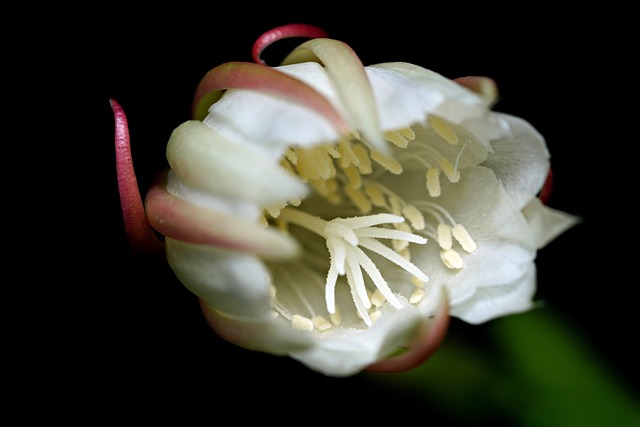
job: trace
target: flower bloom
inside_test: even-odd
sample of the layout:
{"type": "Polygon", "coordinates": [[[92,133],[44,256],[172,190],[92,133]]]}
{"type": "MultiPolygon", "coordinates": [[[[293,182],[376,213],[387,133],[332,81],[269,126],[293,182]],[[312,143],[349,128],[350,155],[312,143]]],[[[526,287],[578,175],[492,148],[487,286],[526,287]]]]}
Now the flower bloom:
{"type": "Polygon", "coordinates": [[[168,171],[146,197],[147,221],[164,236],[167,259],[178,279],[200,298],[207,321],[220,336],[248,349],[289,356],[326,375],[347,377],[369,367],[384,367],[384,360],[399,349],[411,346],[438,327],[441,339],[449,315],[473,324],[532,309],[536,285],[535,252],[577,222],[577,217],[548,207],[538,198],[551,169],[545,139],[524,119],[490,110],[497,94],[492,80],[479,77],[452,80],[414,64],[396,62],[364,66],[348,45],[319,35],[298,46],[277,68],[258,63],[226,63],[206,74],[196,92],[194,118],[176,127],[167,144],[168,171]]]}

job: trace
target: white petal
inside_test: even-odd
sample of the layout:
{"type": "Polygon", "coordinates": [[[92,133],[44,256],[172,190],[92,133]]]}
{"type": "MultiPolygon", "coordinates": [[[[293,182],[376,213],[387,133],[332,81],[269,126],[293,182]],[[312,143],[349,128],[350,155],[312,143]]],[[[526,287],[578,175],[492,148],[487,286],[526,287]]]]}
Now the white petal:
{"type": "Polygon", "coordinates": [[[380,117],[384,129],[394,129],[406,127],[410,124],[424,121],[427,113],[435,114],[453,123],[460,123],[467,119],[482,116],[487,112],[488,105],[485,99],[471,91],[437,73],[412,64],[398,62],[372,65],[366,68],[380,109],[380,117]]]}
{"type": "MultiPolygon", "coordinates": [[[[450,270],[440,260],[440,248],[432,240],[425,245],[411,247],[412,261],[430,278],[429,286],[446,286],[452,306],[466,301],[474,295],[480,287],[505,285],[522,276],[535,257],[536,242],[531,229],[521,212],[517,209],[491,170],[481,166],[464,169],[459,183],[453,184],[444,181],[442,196],[435,200],[451,214],[456,221],[465,227],[477,245],[477,249],[470,255],[459,249],[465,266],[459,270],[450,270]]],[[[424,186],[420,187],[422,176],[416,173],[386,182],[390,186],[407,200],[420,209],[420,198],[424,198],[424,186]]]]}
{"type": "Polygon", "coordinates": [[[523,276],[505,285],[478,288],[475,294],[464,303],[455,305],[451,309],[451,315],[459,318],[471,324],[478,324],[503,316],[523,312],[532,309],[534,306],[533,298],[536,288],[536,272],[534,264],[529,264],[528,268],[523,276]]]}
{"type": "Polygon", "coordinates": [[[514,202],[519,209],[523,207],[538,193],[545,181],[549,170],[549,153],[542,135],[526,121],[520,118],[504,114],[499,114],[508,125],[510,131],[506,136],[491,142],[494,152],[488,156],[483,165],[491,168],[502,182],[508,194],[513,198],[514,202]]]}
{"type": "Polygon", "coordinates": [[[212,328],[219,336],[235,344],[247,349],[283,356],[295,351],[299,351],[314,345],[314,341],[307,333],[293,329],[289,322],[279,317],[272,316],[261,319],[236,317],[221,313],[209,306],[203,305],[204,314],[212,328]]]}
{"type": "Polygon", "coordinates": [[[533,230],[533,233],[536,239],[537,247],[542,248],[568,229],[581,222],[581,218],[546,206],[536,197],[523,209],[523,213],[533,230]]]}
{"type": "MultiPolygon", "coordinates": [[[[210,107],[208,116],[202,122],[235,143],[253,146],[261,150],[269,159],[278,160],[289,145],[309,146],[316,143],[336,140],[340,135],[334,126],[326,119],[319,114],[307,108],[269,94],[246,90],[228,90],[221,99],[210,107]]],[[[323,92],[333,93],[327,77],[319,63],[307,63],[278,68],[279,70],[297,77],[306,82],[313,82],[313,86],[323,92]]],[[[335,93],[330,99],[337,99],[335,93]]]]}
{"type": "Polygon", "coordinates": [[[257,257],[228,250],[189,244],[171,239],[166,239],[167,260],[178,278],[187,288],[217,310],[233,316],[261,319],[269,317],[271,312],[269,293],[269,287],[270,281],[268,272],[262,263],[257,257]]]}
{"type": "Polygon", "coordinates": [[[313,369],[326,375],[340,377],[352,375],[361,371],[369,365],[382,359],[398,348],[406,344],[414,336],[424,317],[411,306],[400,310],[387,312],[382,315],[371,328],[364,330],[352,330],[346,329],[336,330],[332,336],[323,337],[316,340],[314,345],[300,351],[291,352],[291,357],[313,369]]]}

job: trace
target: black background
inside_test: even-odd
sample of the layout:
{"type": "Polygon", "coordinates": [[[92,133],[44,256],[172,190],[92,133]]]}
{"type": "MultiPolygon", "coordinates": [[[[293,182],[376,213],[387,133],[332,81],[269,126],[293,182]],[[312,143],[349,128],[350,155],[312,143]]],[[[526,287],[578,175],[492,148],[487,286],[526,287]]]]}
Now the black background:
{"type": "MultiPolygon", "coordinates": [[[[46,384],[56,391],[64,383],[76,392],[56,409],[62,414],[80,404],[93,416],[124,419],[127,413],[137,418],[179,415],[186,418],[206,414],[208,422],[217,423],[226,415],[242,420],[262,414],[277,423],[340,419],[339,413],[364,411],[362,421],[377,420],[376,412],[411,414],[416,403],[406,396],[392,395],[357,376],[345,379],[325,378],[291,360],[242,350],[218,338],[206,325],[194,297],[176,279],[162,260],[139,260],[129,253],[119,205],[113,145],[114,125],[109,98],[120,102],[129,119],[134,163],[142,192],[156,173],[166,166],[164,149],[171,130],[189,118],[192,95],[201,77],[212,67],[228,61],[251,61],[251,45],[260,34],[276,26],[297,22],[317,25],[351,46],[365,65],[390,61],[412,62],[452,78],[469,75],[488,75],[497,82],[501,97],[494,109],[526,118],[545,136],[551,153],[555,180],[550,206],[581,216],[585,220],[545,248],[538,256],[539,297],[566,317],[604,362],[635,389],[638,384],[635,302],[637,280],[629,275],[636,263],[632,243],[634,185],[623,173],[633,168],[626,153],[630,144],[627,127],[611,114],[624,108],[610,99],[624,85],[623,58],[611,50],[625,39],[609,32],[606,42],[596,24],[607,18],[587,10],[565,12],[523,7],[498,9],[424,5],[424,10],[390,4],[346,14],[339,6],[305,4],[282,12],[272,7],[220,4],[155,6],[142,12],[114,2],[106,9],[83,10],[82,18],[66,20],[56,26],[55,39],[41,39],[51,59],[39,59],[32,81],[47,82],[37,87],[37,112],[54,117],[55,153],[63,158],[47,162],[45,188],[54,191],[64,225],[54,224],[46,230],[53,242],[47,258],[55,266],[47,272],[59,284],[52,293],[65,300],[50,315],[38,317],[39,335],[48,336],[53,315],[64,322],[55,328],[55,346],[31,337],[48,356],[54,378],[46,384]],[[42,69],[55,70],[55,77],[43,77],[42,69]],[[374,410],[380,401],[396,405],[374,410]]],[[[288,48],[286,41],[265,51],[264,57],[274,66],[288,48]]],[[[468,326],[454,321],[451,327],[474,336],[468,326]]],[[[429,412],[429,404],[422,402],[420,411],[429,412]]]]}

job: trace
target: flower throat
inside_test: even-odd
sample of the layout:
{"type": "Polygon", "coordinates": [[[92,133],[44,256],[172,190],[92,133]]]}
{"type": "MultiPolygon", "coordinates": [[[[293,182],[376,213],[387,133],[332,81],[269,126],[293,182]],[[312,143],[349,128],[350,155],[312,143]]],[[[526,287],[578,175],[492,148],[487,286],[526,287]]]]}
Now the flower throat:
{"type": "MultiPolygon", "coordinates": [[[[281,162],[282,166],[309,184],[316,193],[332,205],[352,204],[360,215],[323,219],[302,210],[300,199],[266,209],[266,215],[283,230],[288,230],[291,225],[299,226],[323,238],[330,257],[330,262],[324,285],[324,299],[329,320],[318,314],[306,300],[303,292],[296,288],[296,293],[306,308],[307,314],[292,313],[279,301],[273,287],[273,296],[276,312],[291,321],[294,327],[310,331],[316,330],[323,331],[342,323],[335,296],[338,277],[345,276],[358,317],[370,327],[381,313],[380,308],[386,303],[399,310],[404,304],[393,290],[367,251],[387,259],[410,275],[414,289],[406,298],[410,304],[418,304],[425,296],[424,285],[430,278],[411,261],[411,244],[425,245],[428,237],[439,243],[441,260],[449,269],[458,270],[463,267],[462,255],[453,247],[456,242],[465,252],[472,253],[477,246],[464,226],[460,224],[439,204],[429,200],[410,203],[375,179],[385,173],[400,175],[404,172],[402,164],[392,156],[370,148],[356,133],[335,143],[319,144],[311,147],[292,147],[287,150],[281,162]],[[382,243],[380,239],[387,241],[390,245],[382,243]]],[[[441,196],[440,174],[444,174],[450,182],[455,183],[460,179],[457,161],[453,164],[426,142],[416,141],[414,131],[410,128],[385,133],[385,139],[399,148],[406,148],[411,144],[418,144],[428,155],[417,156],[408,152],[409,160],[420,161],[425,168],[425,187],[432,199],[441,196]]],[[[458,145],[459,139],[453,128],[442,119],[433,116],[428,122],[437,135],[451,145],[458,145]]],[[[464,148],[463,144],[458,153],[459,158],[464,148]]]]}

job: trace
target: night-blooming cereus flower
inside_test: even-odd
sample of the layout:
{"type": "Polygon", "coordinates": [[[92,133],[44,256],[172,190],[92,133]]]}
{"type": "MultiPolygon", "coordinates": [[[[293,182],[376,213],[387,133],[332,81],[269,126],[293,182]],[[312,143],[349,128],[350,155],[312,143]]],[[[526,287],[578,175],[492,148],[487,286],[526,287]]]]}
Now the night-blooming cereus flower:
{"type": "Polygon", "coordinates": [[[386,357],[429,336],[428,329],[438,327],[441,339],[448,314],[473,324],[532,309],[536,287],[534,259],[537,251],[578,221],[576,217],[545,206],[538,197],[551,168],[544,139],[526,120],[490,110],[497,92],[491,79],[477,77],[453,80],[413,64],[397,62],[364,66],[347,44],[320,35],[300,45],[277,68],[258,63],[226,63],[208,72],[197,89],[193,119],[176,127],[167,145],[168,170],[161,182],[148,193],[145,207],[149,223],[164,236],[168,262],[181,282],[199,297],[208,322],[219,335],[245,348],[291,357],[328,376],[348,376],[370,367],[384,369],[386,357]]]}

